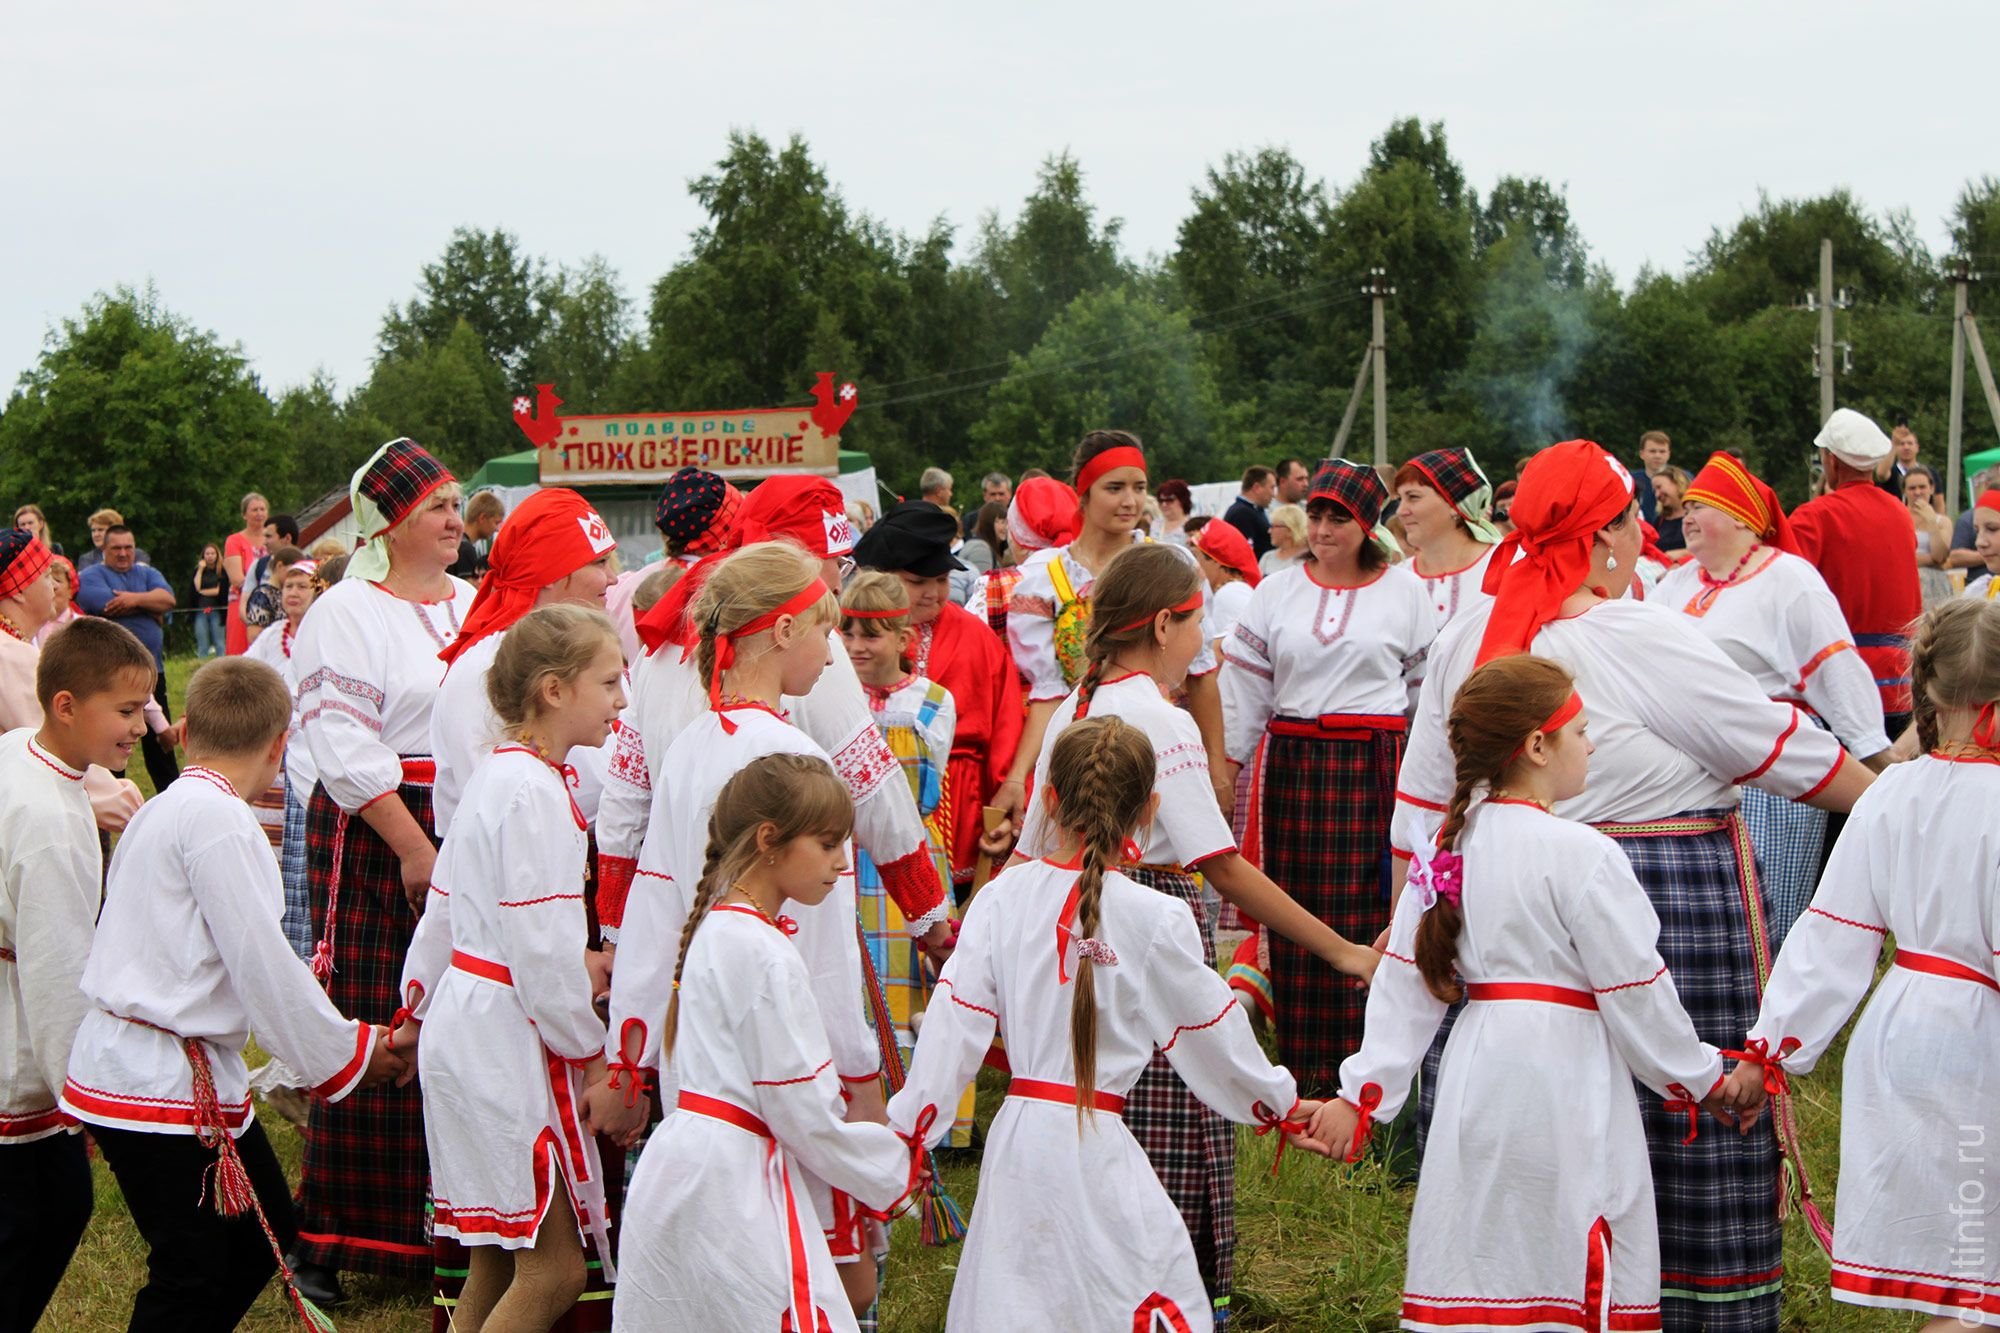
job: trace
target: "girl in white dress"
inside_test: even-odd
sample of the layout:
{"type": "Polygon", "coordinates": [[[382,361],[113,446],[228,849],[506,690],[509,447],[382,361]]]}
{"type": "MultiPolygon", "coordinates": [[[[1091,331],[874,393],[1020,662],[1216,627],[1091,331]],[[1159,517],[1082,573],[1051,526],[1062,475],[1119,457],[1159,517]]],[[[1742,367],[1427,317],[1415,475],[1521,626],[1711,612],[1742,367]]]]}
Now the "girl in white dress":
{"type": "Polygon", "coordinates": [[[1746,1047],[1756,1064],[1738,1067],[1731,1081],[1747,1091],[1764,1065],[1769,1085],[1812,1070],[1871,985],[1886,937],[1895,938],[1894,961],[1849,1037],[1843,1068],[1838,1208],[1832,1239],[1832,1296],[1851,1304],[1935,1313],[1932,1333],[1973,1324],[2000,1326],[2000,1192],[1981,1180],[1993,1110],[2000,1105],[2000,871],[2000,841],[1991,814],[2000,804],[2000,607],[1959,598],[1932,609],[1920,624],[1911,647],[1916,727],[1927,756],[1889,768],[1856,804],[1812,901],[1779,956],[1746,1047]]]}
{"type": "Polygon", "coordinates": [[[988,1134],[976,1207],[954,1281],[946,1326],[955,1333],[1055,1329],[1208,1330],[1214,1323],[1187,1226],[1120,1113],[1157,1050],[1200,1100],[1231,1121],[1277,1131],[1318,1152],[1322,1145],[1299,1136],[1318,1103],[1298,1101],[1292,1075],[1266,1060],[1222,980],[1206,961],[1195,918],[1179,902],[1115,870],[1125,846],[1159,815],[1153,743],[1134,725],[1106,715],[1069,726],[1053,746],[1037,801],[1057,833],[1054,855],[1008,868],[975,897],[923,1028],[908,1082],[890,1103],[890,1124],[900,1132],[935,1140],[946,1131],[958,1090],[977,1071],[998,1029],[1004,1036],[1013,1081],[988,1134]]]}
{"type": "Polygon", "coordinates": [[[1592,749],[1569,673],[1545,659],[1515,655],[1480,668],[1456,694],[1448,722],[1457,782],[1435,847],[1414,860],[1368,1004],[1363,1047],[1341,1065],[1341,1095],[1313,1120],[1313,1136],[1356,1160],[1374,1122],[1393,1119],[1449,1002],[1469,1001],[1448,1040],[1411,1226],[1402,1326],[1409,1329],[1506,1328],[1581,1330],[1659,1328],[1661,1270],[1647,1141],[1632,1083],[1635,1075],[1687,1113],[1691,1141],[1697,1103],[1722,1114],[1723,1059],[1699,1039],[1657,949],[1658,921],[1621,848],[1604,834],[1549,814],[1550,807],[1583,791],[1592,749]]]}
{"type": "Polygon", "coordinates": [[[593,1006],[594,983],[584,961],[589,939],[583,902],[587,826],[570,793],[562,760],[573,748],[601,746],[624,703],[622,653],[610,621],[600,612],[562,604],[532,612],[507,631],[485,676],[487,698],[507,737],[476,763],[441,854],[401,980],[410,1015],[396,1030],[398,1050],[421,1035],[424,1120],[431,1171],[434,1235],[469,1247],[469,1272],[452,1317],[456,1329],[546,1330],[577,1301],[587,1280],[581,1233],[589,1230],[609,1270],[603,1175],[586,1105],[586,1089],[605,1082],[604,1025],[593,1006]]]}
{"type": "MultiPolygon", "coordinates": [[[[787,939],[785,907],[810,908],[827,902],[847,879],[852,807],[845,787],[822,758],[789,752],[752,760],[721,789],[706,820],[706,851],[679,939],[661,1042],[680,1085],[674,1108],[645,1147],[628,1196],[613,1327],[622,1330],[856,1330],[857,1323],[806,1194],[805,1173],[839,1187],[881,1217],[918,1183],[911,1142],[879,1125],[842,1121],[842,1093],[805,960],[787,939]]],[[[853,905],[846,906],[851,946],[853,905]]]]}

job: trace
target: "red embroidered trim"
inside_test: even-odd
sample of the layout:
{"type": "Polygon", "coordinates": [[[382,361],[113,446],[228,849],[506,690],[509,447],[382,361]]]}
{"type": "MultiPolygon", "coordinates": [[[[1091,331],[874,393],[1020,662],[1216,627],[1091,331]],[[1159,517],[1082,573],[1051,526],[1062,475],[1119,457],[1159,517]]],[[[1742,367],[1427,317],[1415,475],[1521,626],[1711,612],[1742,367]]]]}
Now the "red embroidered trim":
{"type": "Polygon", "coordinates": [[[832,1065],[832,1060],[828,1059],[810,1073],[805,1075],[787,1079],[775,1080],[753,1080],[753,1086],[764,1086],[775,1087],[790,1086],[814,1081],[819,1073],[823,1072],[832,1065]]]}
{"type": "Polygon", "coordinates": [[[950,978],[942,978],[938,983],[939,988],[952,986],[951,998],[954,1003],[966,1008],[976,1011],[998,1020],[999,1016],[996,1011],[966,1000],[959,996],[950,978]]]}
{"type": "Polygon", "coordinates": [[[1652,985],[1668,972],[1667,966],[1663,963],[1660,969],[1650,977],[1643,980],[1629,982],[1602,988],[1592,988],[1596,994],[1607,994],[1627,989],[1639,988],[1652,985]]]}
{"type": "Polygon", "coordinates": [[[883,888],[907,920],[916,921],[928,915],[944,902],[945,894],[928,846],[922,846],[896,859],[877,866],[883,888]]]}
{"type": "Polygon", "coordinates": [[[615,929],[622,925],[623,912],[637,869],[636,858],[620,857],[600,854],[598,858],[596,904],[600,926],[615,929]]]}
{"type": "Polygon", "coordinates": [[[84,774],[73,771],[49,754],[31,738],[27,744],[28,751],[40,762],[67,780],[75,782],[82,781],[84,774]]]}
{"type": "Polygon", "coordinates": [[[181,776],[197,778],[220,790],[233,799],[240,799],[238,792],[227,778],[214,770],[200,765],[189,765],[182,770],[181,776]]]}
{"type": "Polygon", "coordinates": [[[1205,1030],[1221,1022],[1237,1009],[1233,996],[1229,1003],[1213,1018],[1203,1023],[1192,1025],[1177,1025],[1173,1034],[1160,1049],[1163,1053],[1173,1048],[1182,1033],[1205,1030]]]}
{"type": "Polygon", "coordinates": [[[1412,966],[1416,965],[1414,959],[1396,953],[1386,949],[1381,952],[1383,957],[1407,964],[1412,966]]]}
{"type": "Polygon", "coordinates": [[[1817,906],[1809,906],[1807,910],[1812,914],[1820,915],[1841,924],[1887,937],[1886,926],[1871,925],[1836,915],[1817,906]]]}
{"type": "Polygon", "coordinates": [[[503,908],[512,907],[523,907],[537,905],[549,902],[570,900],[581,901],[583,896],[580,892],[573,894],[561,894],[549,895],[527,900],[500,900],[496,905],[503,908]]]}

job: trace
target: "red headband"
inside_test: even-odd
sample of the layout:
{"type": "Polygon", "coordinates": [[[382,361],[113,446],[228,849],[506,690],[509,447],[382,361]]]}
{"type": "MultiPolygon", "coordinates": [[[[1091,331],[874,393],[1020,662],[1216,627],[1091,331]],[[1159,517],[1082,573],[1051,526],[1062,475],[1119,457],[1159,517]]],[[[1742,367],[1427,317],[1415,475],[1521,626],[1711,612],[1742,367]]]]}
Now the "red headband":
{"type": "Polygon", "coordinates": [[[1573,688],[1566,700],[1545,719],[1509,754],[1505,763],[1510,764],[1524,753],[1528,741],[1536,731],[1548,736],[1559,730],[1581,712],[1584,702],[1573,688]]]}
{"type": "Polygon", "coordinates": [[[1979,508],[1986,508],[2000,511],[2000,489],[1988,489],[1980,495],[1974,507],[1979,508]]]}
{"type": "MultiPolygon", "coordinates": [[[[806,587],[779,606],[731,631],[713,633],[714,659],[708,693],[710,706],[713,711],[721,712],[721,687],[723,674],[735,665],[735,640],[772,628],[780,618],[799,614],[829,595],[829,590],[822,580],[814,578],[806,587]]],[[[722,725],[726,733],[733,734],[737,727],[724,715],[722,725]]]]}
{"type": "Polygon", "coordinates": [[[1186,614],[1200,608],[1203,600],[1201,587],[1197,585],[1196,591],[1178,605],[1158,609],[1127,624],[1116,627],[1113,632],[1122,633],[1138,628],[1151,622],[1162,610],[1174,614],[1186,614]]]}
{"type": "Polygon", "coordinates": [[[1111,470],[1127,467],[1136,468],[1142,472],[1146,472],[1146,462],[1142,450],[1129,445],[1114,447],[1094,456],[1079,469],[1076,481],[1076,489],[1080,498],[1099,479],[1111,470]]]}
{"type": "Polygon", "coordinates": [[[845,618],[874,619],[890,619],[912,616],[911,608],[860,609],[843,607],[841,615],[845,618]]]}

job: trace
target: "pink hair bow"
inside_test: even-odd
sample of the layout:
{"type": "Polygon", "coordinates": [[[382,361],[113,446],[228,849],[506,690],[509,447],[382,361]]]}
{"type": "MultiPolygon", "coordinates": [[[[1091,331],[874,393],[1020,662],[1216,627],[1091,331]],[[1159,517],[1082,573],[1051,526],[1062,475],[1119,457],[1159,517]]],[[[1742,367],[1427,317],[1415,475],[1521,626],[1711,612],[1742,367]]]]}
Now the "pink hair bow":
{"type": "Polygon", "coordinates": [[[1075,941],[1079,959],[1087,959],[1100,966],[1115,966],[1118,961],[1115,951],[1106,941],[1094,938],[1083,938],[1075,941]]]}
{"type": "Polygon", "coordinates": [[[1419,853],[1413,855],[1406,883],[1409,888],[1417,892],[1422,909],[1428,911],[1441,897],[1456,907],[1462,906],[1463,872],[1463,858],[1454,851],[1438,849],[1428,858],[1419,853]]]}

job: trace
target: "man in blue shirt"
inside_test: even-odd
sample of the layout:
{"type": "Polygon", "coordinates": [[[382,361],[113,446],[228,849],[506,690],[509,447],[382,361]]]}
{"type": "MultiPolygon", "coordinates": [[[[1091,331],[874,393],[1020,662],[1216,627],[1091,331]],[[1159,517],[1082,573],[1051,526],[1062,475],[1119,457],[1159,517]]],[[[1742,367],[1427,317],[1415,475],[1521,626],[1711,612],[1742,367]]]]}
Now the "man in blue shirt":
{"type": "Polygon", "coordinates": [[[1272,499],[1276,486],[1276,477],[1270,468],[1253,465],[1244,474],[1240,493],[1224,513],[1223,519],[1250,541],[1254,553],[1259,559],[1272,548],[1270,525],[1266,510],[1272,499]]]}
{"type": "MultiPolygon", "coordinates": [[[[78,603],[87,614],[112,619],[133,633],[150,651],[156,664],[155,699],[171,721],[164,668],[163,616],[175,606],[175,594],[163,576],[149,564],[138,562],[136,541],[129,527],[118,523],[107,530],[102,549],[103,561],[82,571],[79,577],[78,603]]],[[[157,794],[178,777],[178,764],[170,747],[150,731],[141,741],[145,763],[157,794]]]]}

